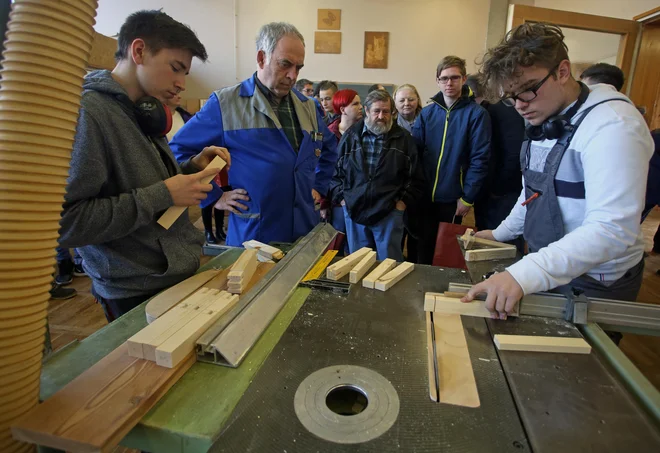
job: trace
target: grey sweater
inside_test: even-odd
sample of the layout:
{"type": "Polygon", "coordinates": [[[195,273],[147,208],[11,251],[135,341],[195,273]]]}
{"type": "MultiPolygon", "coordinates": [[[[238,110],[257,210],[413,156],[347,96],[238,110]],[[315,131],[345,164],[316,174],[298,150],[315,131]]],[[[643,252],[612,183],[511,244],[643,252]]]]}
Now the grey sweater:
{"type": "MultiPolygon", "coordinates": [[[[70,172],[61,223],[60,242],[63,247],[77,247],[84,261],[84,268],[93,281],[93,291],[99,296],[108,299],[148,296],[177,283],[193,274],[198,268],[203,236],[191,223],[186,212],[167,230],[157,224],[157,218],[174,203],[163,181],[181,171],[164,138],[150,139],[142,132],[135,120],[131,103],[124,88],[112,78],[109,71],[94,71],[86,76],[83,86],[82,104],[72,156],[70,172]]],[[[181,166],[184,173],[193,173],[199,170],[188,161],[181,166]]]]}

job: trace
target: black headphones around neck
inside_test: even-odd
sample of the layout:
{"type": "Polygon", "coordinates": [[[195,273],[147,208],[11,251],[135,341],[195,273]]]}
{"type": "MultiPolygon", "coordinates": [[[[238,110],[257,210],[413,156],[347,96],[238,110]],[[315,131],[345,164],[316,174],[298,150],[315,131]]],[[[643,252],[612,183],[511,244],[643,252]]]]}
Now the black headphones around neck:
{"type": "Polygon", "coordinates": [[[146,96],[136,101],[134,105],[135,116],[138,124],[141,129],[147,136],[155,138],[163,137],[172,129],[172,114],[168,106],[164,104],[154,97],[146,96]]]}
{"type": "Polygon", "coordinates": [[[573,130],[573,126],[571,125],[570,121],[587,99],[590,91],[588,87],[583,82],[578,82],[580,85],[580,93],[576,102],[566,113],[553,116],[544,121],[540,126],[528,125],[525,130],[527,137],[533,141],[537,141],[546,139],[551,140],[560,138],[565,132],[569,132],[573,130]]]}

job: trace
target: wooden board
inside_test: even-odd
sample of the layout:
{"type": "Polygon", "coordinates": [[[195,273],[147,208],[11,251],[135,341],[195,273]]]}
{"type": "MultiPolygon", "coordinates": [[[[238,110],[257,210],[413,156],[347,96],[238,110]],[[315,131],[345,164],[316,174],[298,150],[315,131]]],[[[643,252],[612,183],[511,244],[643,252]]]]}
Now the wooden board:
{"type": "Polygon", "coordinates": [[[171,369],[159,366],[154,362],[128,356],[128,345],[124,343],[71,382],[12,426],[12,433],[16,439],[67,451],[102,452],[111,451],[170,388],[195,362],[195,355],[191,354],[177,367],[171,369]]]}
{"type": "Polygon", "coordinates": [[[283,252],[277,248],[255,240],[251,240],[249,241],[245,241],[242,245],[247,249],[256,249],[263,258],[281,260],[284,256],[283,252]]]}
{"type": "Polygon", "coordinates": [[[386,291],[397,283],[414,270],[414,264],[409,262],[403,262],[397,267],[381,277],[377,280],[374,285],[375,289],[382,291],[386,291]]]}
{"type": "Polygon", "coordinates": [[[494,337],[494,342],[499,350],[510,351],[522,351],[545,352],[583,354],[589,354],[591,351],[591,346],[582,338],[557,337],[518,335],[508,335],[496,334],[494,337]]]}
{"type": "Polygon", "coordinates": [[[238,302],[238,296],[232,296],[225,292],[216,296],[215,300],[194,318],[184,325],[180,330],[157,347],[156,352],[156,362],[158,365],[170,368],[177,366],[187,356],[194,351],[196,341],[209,327],[238,302]]]}
{"type": "Polygon", "coordinates": [[[221,270],[213,269],[201,272],[175,285],[153,297],[146,305],[145,310],[148,324],[152,322],[201,287],[219,274],[221,270]]]}
{"type": "MultiPolygon", "coordinates": [[[[437,313],[463,315],[477,317],[490,318],[491,314],[485,306],[485,302],[478,300],[474,300],[471,302],[463,303],[459,298],[447,297],[439,293],[429,293],[431,292],[425,294],[425,306],[427,298],[435,297],[435,306],[433,311],[437,313]]],[[[519,316],[519,304],[517,304],[514,312],[508,316],[519,316]]]]}
{"type": "Polygon", "coordinates": [[[515,249],[516,247],[513,245],[497,241],[494,241],[474,236],[473,230],[468,228],[464,234],[461,238],[463,242],[465,250],[469,249],[472,244],[477,244],[486,245],[495,248],[515,249]]]}
{"type": "Polygon", "coordinates": [[[435,336],[437,367],[438,365],[439,402],[449,404],[475,408],[480,406],[480,401],[466,339],[460,315],[448,315],[434,314],[433,321],[435,336]]]}
{"type": "Polygon", "coordinates": [[[373,251],[369,247],[364,247],[349,255],[337,262],[327,268],[327,278],[333,280],[338,280],[350,272],[362,259],[368,252],[373,251]]]}
{"type": "Polygon", "coordinates": [[[484,249],[466,250],[464,259],[471,262],[488,260],[499,259],[515,258],[517,251],[515,247],[510,248],[494,248],[484,249]]]}
{"type": "MultiPolygon", "coordinates": [[[[184,213],[187,207],[182,206],[173,206],[168,208],[165,213],[161,215],[157,222],[159,224],[165,229],[169,229],[174,222],[184,213]]],[[[223,159],[217,156],[208,164],[207,168],[216,168],[221,169],[225,167],[226,163],[223,159]]],[[[214,175],[199,179],[202,184],[207,184],[216,176],[214,175]]]]}
{"type": "Polygon", "coordinates": [[[349,282],[354,284],[359,282],[360,280],[367,272],[373,265],[376,261],[377,255],[376,251],[372,251],[367,253],[357,265],[350,271],[349,276],[349,282]]]}
{"type": "Polygon", "coordinates": [[[375,281],[377,280],[386,273],[393,269],[396,265],[396,260],[388,258],[384,260],[369,274],[363,279],[363,287],[374,289],[375,281]]]}

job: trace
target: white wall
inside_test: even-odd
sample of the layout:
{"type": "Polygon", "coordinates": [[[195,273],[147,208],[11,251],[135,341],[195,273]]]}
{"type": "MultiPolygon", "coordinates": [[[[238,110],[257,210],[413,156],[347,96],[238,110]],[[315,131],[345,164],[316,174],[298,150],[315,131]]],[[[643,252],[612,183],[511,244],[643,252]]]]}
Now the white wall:
{"type": "MultiPolygon", "coordinates": [[[[533,6],[561,10],[589,14],[613,17],[623,19],[631,19],[636,16],[659,6],[659,0],[535,0],[533,6]]],[[[515,0],[510,3],[518,3],[515,0]]]]}

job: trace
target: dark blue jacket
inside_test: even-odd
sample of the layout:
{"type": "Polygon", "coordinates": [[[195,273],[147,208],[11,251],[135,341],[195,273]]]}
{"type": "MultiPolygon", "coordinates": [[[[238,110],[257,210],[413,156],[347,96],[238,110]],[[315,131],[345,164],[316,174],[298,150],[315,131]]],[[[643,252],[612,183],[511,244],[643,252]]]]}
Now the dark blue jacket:
{"type": "Polygon", "coordinates": [[[461,97],[449,109],[445,104],[442,92],[432,98],[432,103],[423,108],[414,125],[412,134],[417,144],[426,182],[426,197],[430,197],[433,202],[449,203],[461,199],[468,205],[472,205],[477,197],[487,175],[490,151],[491,125],[488,113],[471,98],[470,88],[464,85],[461,97]]]}

